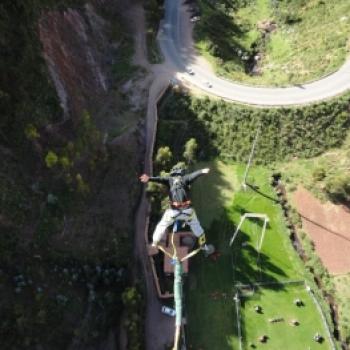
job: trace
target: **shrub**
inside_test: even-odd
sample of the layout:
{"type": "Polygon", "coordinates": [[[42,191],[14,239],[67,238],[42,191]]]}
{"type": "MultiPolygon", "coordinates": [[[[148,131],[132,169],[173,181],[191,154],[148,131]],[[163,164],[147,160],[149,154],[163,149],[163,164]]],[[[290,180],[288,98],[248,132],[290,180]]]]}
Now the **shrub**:
{"type": "Polygon", "coordinates": [[[334,174],[327,178],[325,188],[326,191],[331,198],[338,201],[349,201],[350,199],[350,174],[334,174]]]}
{"type": "Polygon", "coordinates": [[[194,162],[196,158],[196,154],[198,149],[198,145],[196,139],[194,138],[192,138],[188,140],[185,145],[185,150],[183,154],[183,156],[189,164],[193,163],[194,162]]]}
{"type": "Polygon", "coordinates": [[[167,146],[163,147],[160,147],[157,152],[155,160],[157,164],[162,166],[163,167],[168,166],[170,163],[172,159],[172,153],[169,147],[167,146]]]}
{"type": "Polygon", "coordinates": [[[312,176],[315,181],[319,181],[323,180],[326,176],[326,170],[323,166],[319,166],[313,170],[312,176]]]}
{"type": "Polygon", "coordinates": [[[40,137],[40,135],[37,129],[33,124],[30,124],[26,126],[25,130],[25,134],[28,140],[34,140],[40,137]]]}
{"type": "Polygon", "coordinates": [[[350,123],[349,112],[349,95],[336,100],[304,107],[267,109],[259,109],[227,103],[223,101],[211,100],[207,98],[200,99],[173,93],[164,98],[160,110],[160,117],[157,140],[159,146],[170,145],[175,159],[181,159],[183,154],[183,144],[191,138],[195,138],[198,145],[198,159],[205,159],[218,154],[221,158],[239,161],[247,161],[254,137],[256,128],[260,125],[262,131],[258,140],[254,157],[254,161],[264,164],[270,164],[275,161],[280,161],[296,157],[310,158],[318,155],[330,148],[341,145],[345,138],[350,123]]]}
{"type": "Polygon", "coordinates": [[[50,168],[54,167],[57,163],[58,161],[58,157],[55,152],[51,151],[49,151],[46,156],[45,158],[45,162],[47,167],[50,168]]]}

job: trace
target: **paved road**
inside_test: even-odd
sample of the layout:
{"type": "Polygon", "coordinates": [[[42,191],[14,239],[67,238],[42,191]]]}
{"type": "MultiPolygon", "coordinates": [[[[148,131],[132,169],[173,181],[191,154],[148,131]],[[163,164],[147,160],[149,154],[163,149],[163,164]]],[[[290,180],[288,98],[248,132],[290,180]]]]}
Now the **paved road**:
{"type": "Polygon", "coordinates": [[[284,88],[269,88],[255,87],[239,84],[217,77],[198,56],[193,48],[193,42],[191,36],[193,27],[189,20],[190,16],[187,6],[183,5],[183,0],[165,0],[165,17],[161,27],[158,39],[163,54],[166,62],[170,63],[175,73],[176,77],[197,88],[209,94],[218,96],[228,100],[236,101],[249,104],[273,106],[306,104],[326,99],[340,94],[350,89],[350,59],[336,72],[315,82],[284,88]],[[193,75],[186,73],[186,67],[190,67],[195,71],[193,75]],[[206,86],[206,82],[210,82],[212,87],[206,86]]]}

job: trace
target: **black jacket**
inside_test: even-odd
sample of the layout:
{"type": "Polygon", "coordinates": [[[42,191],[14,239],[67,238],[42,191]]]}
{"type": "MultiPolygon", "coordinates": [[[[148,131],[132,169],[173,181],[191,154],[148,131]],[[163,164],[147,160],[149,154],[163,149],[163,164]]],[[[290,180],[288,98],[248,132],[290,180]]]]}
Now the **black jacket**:
{"type": "Polygon", "coordinates": [[[179,176],[157,177],[149,177],[149,181],[157,182],[163,184],[167,186],[169,191],[168,194],[171,202],[185,202],[190,200],[189,192],[191,183],[200,176],[204,174],[201,169],[190,174],[187,174],[183,176],[179,176]]]}

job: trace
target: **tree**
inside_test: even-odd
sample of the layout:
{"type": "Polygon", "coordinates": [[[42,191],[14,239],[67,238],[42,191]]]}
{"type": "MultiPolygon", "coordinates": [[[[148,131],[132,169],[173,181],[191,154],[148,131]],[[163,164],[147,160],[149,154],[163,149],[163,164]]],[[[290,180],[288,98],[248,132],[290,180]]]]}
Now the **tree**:
{"type": "Polygon", "coordinates": [[[193,163],[194,162],[196,158],[196,154],[198,149],[198,145],[196,139],[194,138],[192,138],[188,140],[185,145],[185,150],[183,154],[183,156],[189,164],[193,163]]]}
{"type": "Polygon", "coordinates": [[[52,151],[49,151],[46,156],[45,158],[45,162],[47,167],[50,168],[54,167],[57,163],[58,162],[58,158],[56,154],[52,151]]]}
{"type": "Polygon", "coordinates": [[[157,152],[156,159],[155,158],[156,163],[164,167],[168,165],[171,162],[172,158],[172,153],[169,147],[167,146],[163,146],[165,147],[160,147],[157,152]]]}

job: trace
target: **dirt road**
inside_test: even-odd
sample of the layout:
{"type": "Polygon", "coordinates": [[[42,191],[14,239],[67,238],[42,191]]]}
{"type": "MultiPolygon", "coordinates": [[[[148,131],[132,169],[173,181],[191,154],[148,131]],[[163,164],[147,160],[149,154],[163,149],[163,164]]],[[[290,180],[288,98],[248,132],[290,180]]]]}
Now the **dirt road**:
{"type": "Polygon", "coordinates": [[[303,227],[306,232],[314,243],[316,252],[321,259],[323,263],[331,274],[344,274],[350,272],[350,214],[349,209],[341,205],[336,205],[330,202],[322,203],[303,187],[299,187],[297,191],[294,193],[293,200],[302,219],[303,227]]]}
{"type": "MultiPolygon", "coordinates": [[[[173,341],[174,327],[174,319],[167,316],[161,313],[161,303],[157,295],[146,247],[146,240],[148,228],[148,221],[150,206],[145,193],[144,188],[136,215],[135,226],[135,230],[136,234],[135,238],[134,255],[141,266],[147,293],[145,327],[145,341],[147,350],[162,350],[167,346],[171,345],[173,341]]],[[[144,160],[144,172],[152,175],[152,161],[153,149],[156,136],[157,121],[158,117],[157,112],[157,102],[167,88],[169,81],[169,70],[162,65],[150,65],[147,59],[146,37],[144,11],[141,4],[135,2],[129,9],[130,18],[134,29],[135,47],[134,63],[145,68],[152,77],[148,98],[145,133],[145,138],[146,150],[144,160]]]]}

